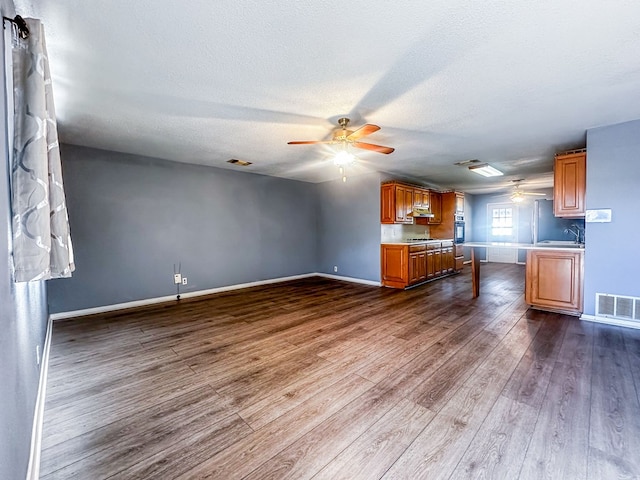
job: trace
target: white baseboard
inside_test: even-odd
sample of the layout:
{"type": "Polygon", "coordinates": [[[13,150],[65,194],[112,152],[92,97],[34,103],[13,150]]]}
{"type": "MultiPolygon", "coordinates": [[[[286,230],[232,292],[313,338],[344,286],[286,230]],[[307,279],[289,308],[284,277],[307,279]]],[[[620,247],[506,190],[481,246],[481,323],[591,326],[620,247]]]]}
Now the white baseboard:
{"type": "MultiPolygon", "coordinates": [[[[264,285],[284,282],[317,276],[363,284],[376,286],[380,286],[382,283],[368,280],[326,274],[317,272],[305,274],[264,280],[253,282],[232,285],[191,292],[180,293],[180,297],[184,299],[213,294],[228,291],[264,285]]],[[[56,313],[50,315],[51,320],[56,321],[68,319],[83,316],[110,312],[125,309],[151,305],[165,302],[176,301],[176,295],[167,295],[169,296],[158,297],[116,304],[72,311],[56,313]]]]}
{"type": "Polygon", "coordinates": [[[580,320],[609,325],[618,326],[636,329],[640,329],[640,323],[623,320],[605,317],[598,317],[591,315],[587,315],[583,314],[580,316],[580,320]]]}
{"type": "Polygon", "coordinates": [[[344,281],[372,286],[376,286],[380,287],[382,285],[381,282],[362,279],[355,278],[351,277],[341,276],[330,274],[321,273],[317,273],[314,275],[326,278],[344,281]]]}
{"type": "Polygon", "coordinates": [[[40,376],[36,403],[34,413],[29,462],[26,480],[38,480],[39,476],[42,433],[43,422],[49,361],[49,355],[51,342],[52,326],[53,321],[50,315],[47,324],[47,328],[40,365],[40,376]]]}

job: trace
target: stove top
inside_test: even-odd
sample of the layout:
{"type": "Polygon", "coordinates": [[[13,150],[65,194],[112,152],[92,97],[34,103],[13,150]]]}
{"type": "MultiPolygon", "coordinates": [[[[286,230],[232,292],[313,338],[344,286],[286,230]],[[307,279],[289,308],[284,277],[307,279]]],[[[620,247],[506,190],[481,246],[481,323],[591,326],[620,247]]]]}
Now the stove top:
{"type": "Polygon", "coordinates": [[[435,239],[429,238],[409,238],[405,240],[408,242],[415,241],[430,241],[435,239]]]}

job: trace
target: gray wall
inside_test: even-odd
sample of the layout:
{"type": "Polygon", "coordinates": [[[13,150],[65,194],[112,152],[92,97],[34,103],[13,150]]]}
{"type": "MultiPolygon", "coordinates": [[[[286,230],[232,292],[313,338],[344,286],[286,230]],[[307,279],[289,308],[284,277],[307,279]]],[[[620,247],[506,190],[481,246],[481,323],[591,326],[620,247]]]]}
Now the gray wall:
{"type": "MultiPolygon", "coordinates": [[[[2,114],[0,141],[3,154],[2,166],[0,170],[0,333],[0,374],[0,479],[22,479],[26,476],[29,457],[32,426],[38,387],[40,369],[36,362],[36,345],[43,347],[46,331],[47,312],[45,287],[43,282],[36,282],[28,284],[14,284],[12,276],[11,258],[9,188],[9,165],[7,147],[5,116],[2,114]]],[[[15,15],[11,1],[1,1],[2,14],[11,17],[15,15]]],[[[6,111],[5,95],[0,95],[2,113],[6,111]]],[[[4,51],[4,36],[2,48],[4,51]]]]}
{"type": "MultiPolygon", "coordinates": [[[[510,203],[509,195],[484,194],[472,196],[472,209],[473,213],[472,218],[471,240],[476,241],[483,242],[487,241],[488,231],[489,225],[487,221],[487,208],[489,204],[496,203],[510,203]]],[[[530,197],[522,203],[518,205],[518,241],[521,243],[532,243],[531,225],[533,212],[533,202],[536,197],[530,197]]],[[[525,262],[526,258],[526,252],[522,250],[518,252],[518,262],[525,262]]],[[[486,252],[483,248],[479,253],[482,260],[486,259],[486,252]]]]}
{"type": "Polygon", "coordinates": [[[316,268],[316,185],[223,169],[175,163],[144,157],[63,144],[61,150],[76,268],[72,278],[49,281],[50,312],[70,311],[176,294],[173,277],[174,264],[181,263],[183,275],[188,277],[188,285],[180,287],[182,292],[198,291],[224,286],[314,272],[316,268]]]}
{"type": "Polygon", "coordinates": [[[586,232],[584,307],[584,314],[595,315],[595,293],[617,294],[640,297],[640,282],[637,277],[640,270],[640,257],[632,252],[634,240],[640,237],[640,226],[638,209],[640,204],[640,120],[587,130],[587,178],[586,205],[588,209],[612,208],[612,223],[586,223],[586,232]]]}
{"type": "Polygon", "coordinates": [[[318,272],[375,281],[380,281],[380,191],[381,175],[376,173],[353,177],[349,177],[346,183],[339,180],[319,184],[318,197],[318,272]],[[333,266],[338,266],[338,272],[334,273],[333,266]]]}

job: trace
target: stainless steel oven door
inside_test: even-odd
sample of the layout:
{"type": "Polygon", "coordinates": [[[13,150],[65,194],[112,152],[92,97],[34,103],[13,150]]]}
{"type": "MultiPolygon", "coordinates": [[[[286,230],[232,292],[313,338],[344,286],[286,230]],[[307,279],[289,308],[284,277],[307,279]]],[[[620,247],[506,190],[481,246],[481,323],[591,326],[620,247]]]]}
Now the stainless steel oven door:
{"type": "Polygon", "coordinates": [[[458,222],[454,222],[454,243],[458,244],[463,243],[464,243],[465,239],[465,222],[456,221],[458,222]]]}

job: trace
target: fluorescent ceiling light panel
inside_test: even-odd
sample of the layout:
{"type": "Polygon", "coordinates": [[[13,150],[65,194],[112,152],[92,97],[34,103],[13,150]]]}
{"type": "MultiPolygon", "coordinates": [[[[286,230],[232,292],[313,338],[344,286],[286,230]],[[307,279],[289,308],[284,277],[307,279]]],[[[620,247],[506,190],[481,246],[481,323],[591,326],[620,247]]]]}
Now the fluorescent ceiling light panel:
{"type": "Polygon", "coordinates": [[[495,168],[487,164],[477,165],[467,167],[473,172],[486,177],[502,176],[504,174],[495,168]]]}

